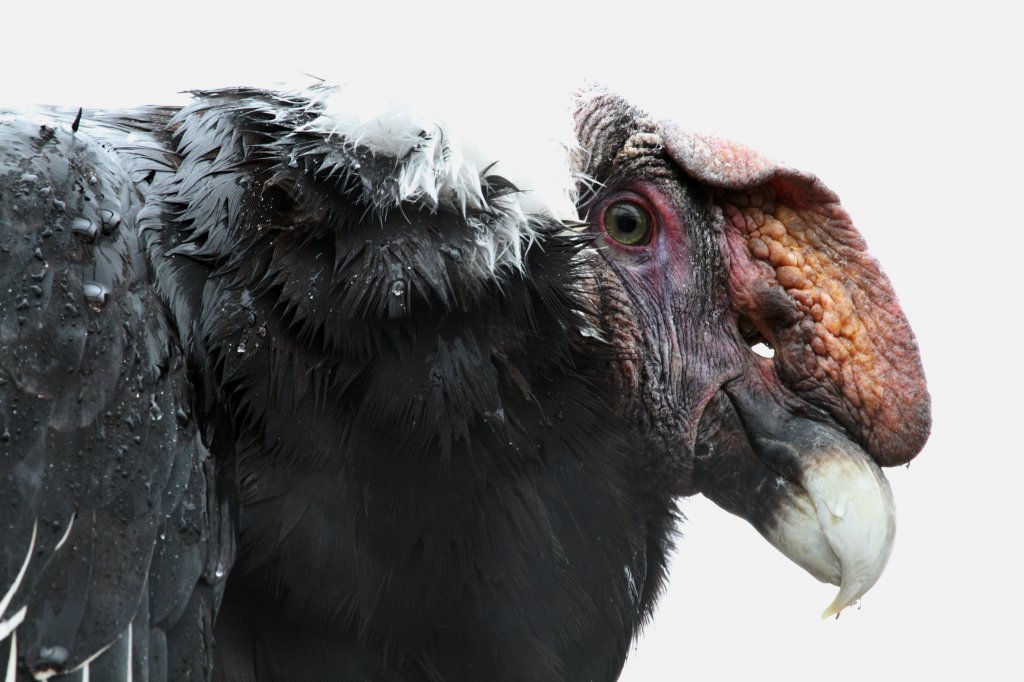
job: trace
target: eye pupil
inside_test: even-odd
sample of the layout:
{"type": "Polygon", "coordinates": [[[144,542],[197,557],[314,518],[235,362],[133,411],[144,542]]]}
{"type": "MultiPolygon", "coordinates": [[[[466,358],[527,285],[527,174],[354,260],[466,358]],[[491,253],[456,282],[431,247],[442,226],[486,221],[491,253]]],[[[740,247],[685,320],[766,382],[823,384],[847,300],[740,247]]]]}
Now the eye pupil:
{"type": "Polygon", "coordinates": [[[607,233],[612,239],[625,245],[640,245],[648,241],[651,228],[650,219],[646,211],[640,206],[632,202],[622,201],[611,205],[606,210],[604,216],[604,226],[607,233]]]}
{"type": "Polygon", "coordinates": [[[627,211],[622,211],[616,218],[619,231],[625,233],[630,233],[639,228],[639,221],[636,215],[627,211]]]}

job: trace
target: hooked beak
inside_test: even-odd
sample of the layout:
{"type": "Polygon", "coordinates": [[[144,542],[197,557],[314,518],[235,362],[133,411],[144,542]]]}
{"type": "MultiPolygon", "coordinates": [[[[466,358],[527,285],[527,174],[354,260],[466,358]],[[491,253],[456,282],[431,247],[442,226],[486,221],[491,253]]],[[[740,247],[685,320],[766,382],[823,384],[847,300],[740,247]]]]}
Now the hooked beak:
{"type": "Polygon", "coordinates": [[[895,532],[894,504],[890,488],[880,468],[863,449],[833,425],[792,413],[769,395],[739,384],[727,386],[711,401],[698,427],[694,479],[701,492],[721,507],[748,520],[775,548],[821,581],[837,585],[840,591],[821,617],[833,616],[865,594],[877,582],[890,556],[895,532]]]}

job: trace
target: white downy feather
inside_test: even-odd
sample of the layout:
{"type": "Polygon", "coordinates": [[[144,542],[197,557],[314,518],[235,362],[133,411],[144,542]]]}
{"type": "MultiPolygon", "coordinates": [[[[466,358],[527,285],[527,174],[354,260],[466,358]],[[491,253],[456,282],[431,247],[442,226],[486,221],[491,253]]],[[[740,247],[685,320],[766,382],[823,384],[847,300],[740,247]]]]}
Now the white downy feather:
{"type": "Polygon", "coordinates": [[[397,203],[416,202],[432,210],[442,208],[460,212],[498,207],[505,217],[501,221],[475,222],[479,232],[478,243],[485,266],[491,271],[507,266],[520,267],[523,250],[534,238],[529,218],[543,216],[575,221],[575,180],[571,160],[576,143],[568,91],[558,97],[532,93],[528,100],[499,86],[452,92],[434,82],[397,85],[389,81],[387,90],[376,84],[353,84],[324,90],[313,103],[322,113],[303,129],[338,138],[399,161],[397,203]],[[500,206],[484,206],[484,173],[503,177],[522,191],[502,198],[500,206]]]}

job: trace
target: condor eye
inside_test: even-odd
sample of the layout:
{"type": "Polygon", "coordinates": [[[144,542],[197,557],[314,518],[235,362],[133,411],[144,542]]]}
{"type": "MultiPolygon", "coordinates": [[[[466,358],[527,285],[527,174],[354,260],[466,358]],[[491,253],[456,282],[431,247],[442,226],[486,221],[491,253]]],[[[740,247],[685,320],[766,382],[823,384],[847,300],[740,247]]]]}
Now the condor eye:
{"type": "Polygon", "coordinates": [[[632,246],[637,246],[645,244],[650,240],[651,232],[651,220],[649,215],[643,207],[631,201],[619,201],[607,207],[604,213],[603,220],[605,230],[609,237],[623,245],[632,246]]]}

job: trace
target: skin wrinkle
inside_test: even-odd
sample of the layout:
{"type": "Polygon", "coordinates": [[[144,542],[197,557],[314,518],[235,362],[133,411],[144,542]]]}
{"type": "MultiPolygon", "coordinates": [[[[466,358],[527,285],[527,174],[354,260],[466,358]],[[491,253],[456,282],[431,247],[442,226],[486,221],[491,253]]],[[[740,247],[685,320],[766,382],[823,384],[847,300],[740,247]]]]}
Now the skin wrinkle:
{"type": "Polygon", "coordinates": [[[888,281],[834,192],[812,175],[774,163],[753,150],[721,138],[693,133],[670,121],[662,121],[667,153],[685,173],[709,189],[728,233],[739,233],[727,240],[733,263],[729,269],[730,292],[737,312],[775,346],[778,378],[812,404],[824,395],[835,419],[854,434],[882,466],[907,462],[922,448],[930,428],[930,404],[917,344],[888,281]]]}
{"type": "Polygon", "coordinates": [[[821,241],[800,214],[787,206],[775,204],[774,192],[768,188],[746,196],[736,192],[727,193],[728,200],[723,203],[723,211],[733,226],[745,233],[750,255],[772,269],[775,280],[800,308],[803,318],[794,331],[803,341],[793,352],[810,349],[814,360],[806,358],[793,363],[808,372],[806,378],[788,377],[790,386],[799,392],[807,383],[812,387],[822,381],[839,386],[848,412],[866,437],[885,406],[884,390],[880,384],[892,369],[888,359],[876,348],[875,339],[858,313],[851,293],[843,283],[850,276],[823,251],[821,241]]]}
{"type": "MultiPolygon", "coordinates": [[[[646,464],[672,494],[693,494],[692,471],[698,424],[704,409],[729,375],[736,373],[729,358],[748,354],[740,344],[734,320],[728,310],[723,255],[705,195],[663,154],[663,144],[656,123],[622,108],[621,103],[606,114],[597,128],[590,126],[590,114],[582,117],[582,145],[595,151],[582,170],[583,174],[610,178],[581,214],[602,205],[620,190],[636,191],[654,203],[653,211],[661,217],[650,249],[623,251],[609,241],[599,252],[608,266],[594,268],[600,279],[606,332],[613,345],[621,350],[623,359],[615,369],[640,430],[646,432],[651,445],[646,464]],[[635,352],[639,347],[647,350],[642,362],[635,352]],[[621,120],[631,121],[624,135],[621,120]],[[633,184],[642,177],[645,188],[633,184]],[[693,320],[708,320],[708,324],[693,324],[693,320]],[[735,336],[735,343],[722,342],[735,336]]],[[[601,99],[597,105],[608,107],[608,101],[601,99]]],[[[590,226],[601,235],[600,226],[590,226]]]]}
{"type": "Polygon", "coordinates": [[[682,224],[675,249],[654,243],[649,251],[615,248],[603,251],[626,290],[639,292],[632,305],[646,346],[654,351],[650,367],[623,370],[647,411],[637,418],[660,433],[670,433],[681,442],[692,442],[694,400],[706,399],[699,375],[711,386],[714,375],[730,376],[732,344],[740,355],[748,351],[737,333],[738,317],[749,319],[776,350],[777,356],[768,366],[782,392],[792,392],[803,413],[814,414],[825,409],[883,462],[896,462],[917,449],[914,437],[900,445],[904,404],[920,411],[912,397],[889,400],[887,388],[919,393],[917,362],[902,368],[896,360],[916,358],[916,347],[883,274],[865,252],[864,242],[829,190],[812,176],[778,175],[774,164],[752,152],[712,138],[663,137],[663,127],[612,96],[598,94],[581,100],[577,117],[581,145],[593,151],[578,171],[607,181],[580,211],[601,206],[611,192],[624,190],[644,192],[630,185],[637,178],[649,183],[672,205],[656,207],[655,213],[669,212],[682,224]],[[687,368],[676,367],[667,359],[673,350],[689,359],[687,368]],[[696,157],[685,157],[685,139],[696,145],[696,157]],[[676,324],[680,320],[716,320],[708,324],[676,324]]]}

